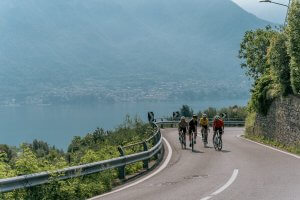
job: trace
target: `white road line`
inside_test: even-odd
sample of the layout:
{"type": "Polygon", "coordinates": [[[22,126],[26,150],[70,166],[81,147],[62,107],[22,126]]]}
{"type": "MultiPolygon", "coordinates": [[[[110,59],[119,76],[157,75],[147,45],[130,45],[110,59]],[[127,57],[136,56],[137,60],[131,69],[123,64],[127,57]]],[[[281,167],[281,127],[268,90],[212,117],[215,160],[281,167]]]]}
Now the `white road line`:
{"type": "Polygon", "coordinates": [[[285,154],[296,158],[299,159],[300,159],[300,156],[298,156],[294,154],[284,151],[278,149],[264,144],[257,142],[251,140],[243,137],[240,136],[242,135],[238,135],[237,137],[248,141],[262,146],[266,147],[275,151],[277,151],[285,154]]]}
{"type": "Polygon", "coordinates": [[[102,195],[97,196],[89,199],[90,200],[95,200],[100,198],[111,194],[116,193],[129,188],[145,181],[149,179],[157,174],[167,167],[167,166],[171,159],[172,155],[172,150],[171,146],[167,140],[163,137],[163,139],[165,142],[167,146],[168,150],[168,154],[166,159],[162,165],[154,172],[146,177],[143,178],[131,184],[125,186],[116,190],[106,193],[102,195]]]}
{"type": "Polygon", "coordinates": [[[212,198],[212,196],[208,196],[201,199],[202,200],[208,200],[212,198]]]}
{"type": "Polygon", "coordinates": [[[230,178],[225,185],[224,185],[216,191],[214,192],[210,195],[201,199],[202,200],[208,200],[219,194],[229,187],[235,180],[237,178],[239,170],[238,169],[234,169],[232,176],[230,178]]]}

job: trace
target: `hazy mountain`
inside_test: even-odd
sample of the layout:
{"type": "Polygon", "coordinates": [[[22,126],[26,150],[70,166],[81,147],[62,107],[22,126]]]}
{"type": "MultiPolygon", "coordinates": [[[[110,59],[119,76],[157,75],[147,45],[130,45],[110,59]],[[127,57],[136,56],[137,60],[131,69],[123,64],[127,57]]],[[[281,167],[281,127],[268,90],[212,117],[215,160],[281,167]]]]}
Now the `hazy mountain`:
{"type": "Polygon", "coordinates": [[[108,101],[167,100],[179,98],[188,99],[199,99],[215,96],[223,98],[232,98],[245,97],[248,92],[249,84],[239,66],[237,55],[240,40],[244,32],[249,29],[265,26],[267,23],[246,12],[229,0],[50,0],[2,0],[0,4],[0,100],[2,104],[15,103],[63,103],[108,101]],[[216,95],[216,91],[221,91],[221,95],[216,95]]]}
{"type": "MultiPolygon", "coordinates": [[[[258,0],[231,0],[236,3],[244,9],[249,12],[252,13],[258,17],[265,20],[275,23],[279,25],[283,25],[286,15],[287,11],[287,7],[281,6],[275,4],[269,3],[263,3],[258,0]]],[[[288,5],[289,1],[290,0],[276,0],[275,2],[283,4],[288,5]]]]}

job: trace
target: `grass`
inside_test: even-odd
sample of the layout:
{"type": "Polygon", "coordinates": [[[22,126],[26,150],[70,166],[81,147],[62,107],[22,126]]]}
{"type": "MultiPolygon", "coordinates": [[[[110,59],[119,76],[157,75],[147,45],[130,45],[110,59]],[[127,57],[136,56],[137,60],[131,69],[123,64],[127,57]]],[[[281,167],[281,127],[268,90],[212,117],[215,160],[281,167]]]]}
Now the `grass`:
{"type": "Polygon", "coordinates": [[[259,135],[255,135],[245,134],[244,137],[251,140],[273,147],[289,152],[298,155],[300,155],[300,142],[299,144],[295,146],[291,146],[285,145],[276,140],[271,139],[264,136],[259,135]]]}

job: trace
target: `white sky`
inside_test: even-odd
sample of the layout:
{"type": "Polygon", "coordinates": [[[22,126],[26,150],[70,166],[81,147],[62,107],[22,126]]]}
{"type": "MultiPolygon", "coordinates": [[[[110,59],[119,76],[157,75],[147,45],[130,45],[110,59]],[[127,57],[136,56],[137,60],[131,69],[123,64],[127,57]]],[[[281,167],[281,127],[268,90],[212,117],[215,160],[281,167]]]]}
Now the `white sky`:
{"type": "MultiPolygon", "coordinates": [[[[287,8],[286,7],[268,3],[260,3],[259,0],[231,0],[236,3],[244,9],[249,12],[252,13],[260,18],[264,19],[268,21],[274,22],[279,24],[283,24],[287,10],[287,8]]],[[[289,0],[271,0],[279,3],[286,4],[286,6],[289,2],[289,0]]]]}

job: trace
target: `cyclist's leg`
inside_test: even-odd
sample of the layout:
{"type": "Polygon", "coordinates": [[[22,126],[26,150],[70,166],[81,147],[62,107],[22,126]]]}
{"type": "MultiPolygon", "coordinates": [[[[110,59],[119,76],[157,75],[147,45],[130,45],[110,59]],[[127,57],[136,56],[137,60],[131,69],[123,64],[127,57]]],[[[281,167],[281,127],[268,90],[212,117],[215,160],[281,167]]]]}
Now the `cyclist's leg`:
{"type": "Polygon", "coordinates": [[[188,133],[189,135],[189,139],[190,145],[191,147],[192,135],[192,129],[189,129],[188,133]]]}
{"type": "Polygon", "coordinates": [[[206,127],[204,131],[204,142],[207,143],[208,133],[208,128],[206,127]]]}
{"type": "Polygon", "coordinates": [[[202,130],[203,134],[202,132],[203,142],[206,143],[207,141],[207,126],[202,126],[202,130]]]}
{"type": "Polygon", "coordinates": [[[222,137],[223,131],[221,127],[219,130],[220,138],[221,142],[222,141],[222,137]]]}
{"type": "Polygon", "coordinates": [[[195,128],[194,133],[194,144],[196,144],[197,132],[195,128]]]}
{"type": "Polygon", "coordinates": [[[186,135],[187,129],[185,127],[183,130],[183,137],[182,137],[184,141],[184,144],[186,144],[186,135]]]}
{"type": "Polygon", "coordinates": [[[213,135],[213,142],[214,142],[216,134],[216,130],[217,131],[215,128],[213,135]]]}

